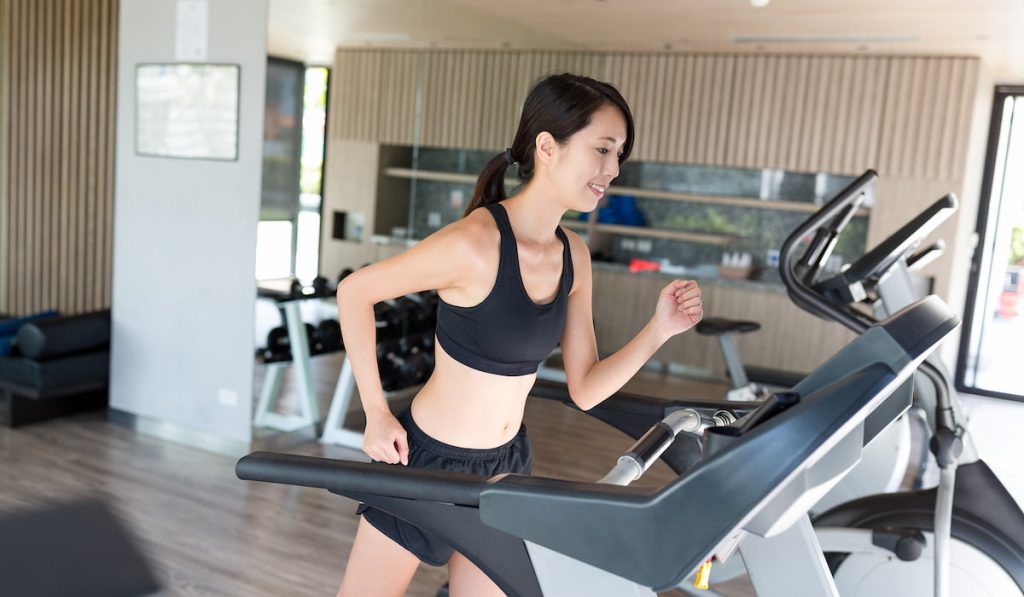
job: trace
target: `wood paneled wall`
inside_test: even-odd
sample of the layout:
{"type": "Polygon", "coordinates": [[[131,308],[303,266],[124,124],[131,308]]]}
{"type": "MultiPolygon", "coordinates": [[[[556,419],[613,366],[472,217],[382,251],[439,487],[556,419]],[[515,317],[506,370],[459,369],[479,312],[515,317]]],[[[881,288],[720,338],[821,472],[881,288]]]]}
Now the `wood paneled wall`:
{"type": "Polygon", "coordinates": [[[606,59],[603,55],[553,52],[338,50],[332,77],[329,135],[333,138],[411,145],[415,143],[430,146],[478,149],[503,148],[511,142],[526,93],[536,80],[547,73],[569,71],[596,77],[603,76],[606,59]]]}
{"type": "Polygon", "coordinates": [[[976,58],[940,57],[795,56],[648,54],[596,54],[547,52],[337,50],[330,130],[331,137],[384,143],[500,150],[512,140],[523,100],[531,84],[547,73],[570,71],[610,81],[618,87],[634,111],[638,137],[633,159],[655,161],[854,174],[876,167],[883,176],[954,181],[961,179],[979,63],[976,58]]]}
{"type": "Polygon", "coordinates": [[[115,102],[116,84],[117,0],[2,0],[5,14],[1,38],[3,71],[7,80],[0,117],[8,134],[3,137],[6,176],[0,182],[0,221],[3,227],[0,311],[17,314],[52,308],[71,313],[109,307],[111,288],[115,102]]]}
{"type": "Polygon", "coordinates": [[[878,169],[883,176],[916,179],[959,181],[963,179],[970,134],[971,116],[977,91],[980,63],[978,59],[957,58],[919,57],[892,61],[889,68],[885,108],[880,141],[878,169]]]}

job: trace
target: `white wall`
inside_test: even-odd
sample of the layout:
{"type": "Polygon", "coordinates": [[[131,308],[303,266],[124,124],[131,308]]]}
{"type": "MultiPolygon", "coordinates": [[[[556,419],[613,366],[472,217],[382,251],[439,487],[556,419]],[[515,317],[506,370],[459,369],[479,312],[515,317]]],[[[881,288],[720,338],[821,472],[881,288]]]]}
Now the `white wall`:
{"type": "Polygon", "coordinates": [[[134,154],[134,69],[139,62],[175,62],[176,0],[122,0],[120,8],[113,284],[113,324],[110,407],[235,441],[250,442],[254,359],[252,349],[255,298],[254,267],[260,195],[266,58],[267,0],[209,0],[208,62],[240,64],[240,78],[238,160],[233,162],[142,157],[134,154]],[[237,397],[234,405],[220,399],[224,391],[237,397]]]}

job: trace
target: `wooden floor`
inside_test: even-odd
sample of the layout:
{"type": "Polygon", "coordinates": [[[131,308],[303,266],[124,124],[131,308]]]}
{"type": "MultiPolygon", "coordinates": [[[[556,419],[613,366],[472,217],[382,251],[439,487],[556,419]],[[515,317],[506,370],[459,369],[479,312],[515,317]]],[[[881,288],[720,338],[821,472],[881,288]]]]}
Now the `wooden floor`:
{"type": "MultiPolygon", "coordinates": [[[[132,530],[170,595],[318,596],[335,594],[356,527],[355,502],[318,490],[237,481],[233,469],[235,459],[144,435],[109,421],[101,414],[91,414],[16,429],[0,428],[0,513],[85,496],[101,497],[132,530]]],[[[530,399],[525,418],[535,450],[534,474],[584,480],[599,479],[632,441],[585,415],[548,400],[530,399]]],[[[422,566],[407,595],[431,597],[446,579],[446,570],[422,566]]],[[[341,458],[364,458],[361,453],[310,442],[290,452],[341,458]]],[[[714,587],[721,595],[739,596],[755,594],[745,578],[714,587]]],[[[657,463],[640,484],[661,484],[672,477],[666,466],[657,463]]],[[[320,362],[317,378],[329,378],[334,364],[320,362]]],[[[713,395],[721,389],[708,386],[697,389],[713,395]]],[[[647,381],[663,390],[671,385],[647,381]]],[[[640,391],[643,381],[630,388],[640,391]]]]}

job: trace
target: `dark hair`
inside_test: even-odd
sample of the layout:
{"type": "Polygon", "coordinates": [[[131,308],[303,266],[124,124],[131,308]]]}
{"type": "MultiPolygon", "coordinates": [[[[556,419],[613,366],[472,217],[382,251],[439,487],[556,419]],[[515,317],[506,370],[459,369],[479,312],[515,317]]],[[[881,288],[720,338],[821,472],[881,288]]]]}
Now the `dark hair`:
{"type": "Polygon", "coordinates": [[[631,153],[634,137],[634,126],[631,112],[625,100],[613,85],[587,77],[564,73],[546,77],[535,84],[525,100],[518,128],[511,147],[495,156],[487,163],[479,176],[471,199],[465,211],[464,216],[479,207],[497,202],[507,197],[504,186],[506,170],[513,160],[518,163],[517,175],[522,182],[529,182],[535,173],[534,150],[537,135],[545,131],[551,134],[559,144],[565,144],[571,136],[588,125],[594,112],[606,104],[619,108],[626,122],[626,139],[618,163],[624,163],[631,153]]]}

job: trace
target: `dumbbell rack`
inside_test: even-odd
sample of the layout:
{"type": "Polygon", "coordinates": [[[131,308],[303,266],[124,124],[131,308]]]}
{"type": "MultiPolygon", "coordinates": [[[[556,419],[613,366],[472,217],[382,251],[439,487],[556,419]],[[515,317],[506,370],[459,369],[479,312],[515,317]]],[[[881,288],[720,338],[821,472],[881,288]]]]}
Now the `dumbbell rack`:
{"type": "Polygon", "coordinates": [[[284,313],[289,337],[292,361],[267,363],[267,374],[260,395],[254,417],[254,426],[289,432],[316,425],[320,422],[319,410],[314,389],[309,347],[309,340],[300,310],[301,302],[306,298],[299,298],[294,300],[280,301],[277,305],[284,313]],[[280,393],[283,370],[290,366],[294,369],[300,400],[300,415],[284,415],[274,411],[280,393]]]}

